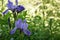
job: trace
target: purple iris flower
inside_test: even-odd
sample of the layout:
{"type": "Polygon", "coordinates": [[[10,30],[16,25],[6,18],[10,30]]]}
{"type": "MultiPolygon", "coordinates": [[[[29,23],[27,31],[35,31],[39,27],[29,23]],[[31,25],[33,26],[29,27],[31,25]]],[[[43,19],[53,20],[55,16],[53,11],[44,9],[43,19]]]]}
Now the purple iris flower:
{"type": "Polygon", "coordinates": [[[18,5],[18,0],[16,0],[16,5],[12,5],[14,4],[9,0],[8,0],[8,4],[7,5],[8,9],[6,9],[3,13],[3,15],[9,12],[7,11],[10,10],[13,12],[17,12],[18,13],[24,10],[25,9],[22,5],[18,5]]]}
{"type": "Polygon", "coordinates": [[[23,31],[24,33],[25,34],[29,36],[31,35],[31,33],[28,29],[28,23],[27,25],[26,20],[23,20],[23,21],[20,19],[19,19],[15,22],[15,26],[14,29],[11,30],[10,34],[14,34],[17,28],[18,29],[19,29],[23,31]]]}

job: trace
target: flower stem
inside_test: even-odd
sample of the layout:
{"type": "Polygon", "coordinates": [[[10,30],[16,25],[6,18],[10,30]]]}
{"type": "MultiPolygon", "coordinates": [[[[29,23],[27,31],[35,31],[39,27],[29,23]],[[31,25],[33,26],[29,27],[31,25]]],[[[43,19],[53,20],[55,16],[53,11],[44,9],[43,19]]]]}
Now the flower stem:
{"type": "Polygon", "coordinates": [[[11,28],[10,17],[8,19],[8,24],[11,30],[11,28]]]}
{"type": "Polygon", "coordinates": [[[51,30],[52,26],[52,19],[53,21],[52,17],[49,22],[49,26],[50,32],[50,39],[52,40],[52,28],[51,30]]]}
{"type": "Polygon", "coordinates": [[[15,22],[17,19],[17,12],[15,12],[17,11],[13,12],[14,22],[14,24],[13,24],[15,28],[15,22]]]}

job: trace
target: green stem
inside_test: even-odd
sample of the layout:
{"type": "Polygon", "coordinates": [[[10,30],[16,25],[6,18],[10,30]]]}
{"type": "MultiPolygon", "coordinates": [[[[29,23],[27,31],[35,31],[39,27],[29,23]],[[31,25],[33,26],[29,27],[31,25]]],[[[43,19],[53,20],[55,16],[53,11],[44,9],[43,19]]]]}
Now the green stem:
{"type": "Polygon", "coordinates": [[[16,13],[13,13],[14,21],[15,22],[17,18],[17,17],[16,13]]]}
{"type": "Polygon", "coordinates": [[[15,22],[17,19],[17,12],[13,12],[14,22],[13,26],[14,25],[15,28],[15,22]]]}
{"type": "Polygon", "coordinates": [[[52,40],[52,28],[51,30],[52,26],[52,19],[50,19],[49,23],[50,35],[50,39],[52,40]]]}
{"type": "Polygon", "coordinates": [[[43,27],[45,27],[45,19],[44,16],[45,18],[44,14],[44,10],[43,12],[43,27]]]}
{"type": "Polygon", "coordinates": [[[10,17],[8,19],[8,24],[11,30],[11,28],[10,17]]]}

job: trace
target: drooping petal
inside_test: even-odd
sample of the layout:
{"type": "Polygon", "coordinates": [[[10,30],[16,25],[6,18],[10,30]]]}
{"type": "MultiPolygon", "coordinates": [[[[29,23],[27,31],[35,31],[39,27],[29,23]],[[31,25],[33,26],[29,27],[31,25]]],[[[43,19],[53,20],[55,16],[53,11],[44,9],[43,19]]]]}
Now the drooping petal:
{"type": "Polygon", "coordinates": [[[10,34],[14,34],[17,28],[16,26],[15,28],[10,31],[10,34]]]}
{"type": "Polygon", "coordinates": [[[8,13],[8,9],[4,11],[3,14],[3,15],[8,13]]]}
{"type": "Polygon", "coordinates": [[[18,0],[16,0],[16,5],[18,5],[18,0]]]}
{"type": "Polygon", "coordinates": [[[31,35],[31,32],[27,29],[22,31],[25,32],[23,33],[29,36],[31,35]]]}
{"type": "Polygon", "coordinates": [[[17,6],[16,9],[17,13],[18,13],[24,10],[25,8],[21,5],[17,6]]]}

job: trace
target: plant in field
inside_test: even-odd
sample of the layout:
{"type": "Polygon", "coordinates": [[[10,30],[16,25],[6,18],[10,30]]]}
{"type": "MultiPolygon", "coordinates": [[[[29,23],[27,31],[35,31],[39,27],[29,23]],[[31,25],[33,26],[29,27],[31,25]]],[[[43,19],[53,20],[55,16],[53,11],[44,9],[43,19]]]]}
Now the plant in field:
{"type": "MultiPolygon", "coordinates": [[[[18,5],[18,0],[16,0],[16,5],[13,5],[13,3],[10,0],[8,0],[8,4],[7,4],[8,9],[6,11],[3,12],[3,15],[5,15],[6,13],[8,13],[9,10],[11,10],[13,14],[14,17],[14,26],[15,26],[14,29],[11,30],[10,32],[10,34],[14,34],[16,30],[16,29],[20,29],[20,31],[23,31],[25,35],[25,34],[29,36],[31,35],[31,32],[27,29],[28,28],[28,24],[26,23],[26,20],[23,21],[20,19],[17,20],[17,17],[18,15],[15,14],[18,13],[22,11],[25,9],[22,5],[18,5]],[[17,21],[16,20],[17,20],[17,21]]],[[[11,23],[10,23],[10,18],[8,18],[8,23],[11,29],[11,23]]]]}

